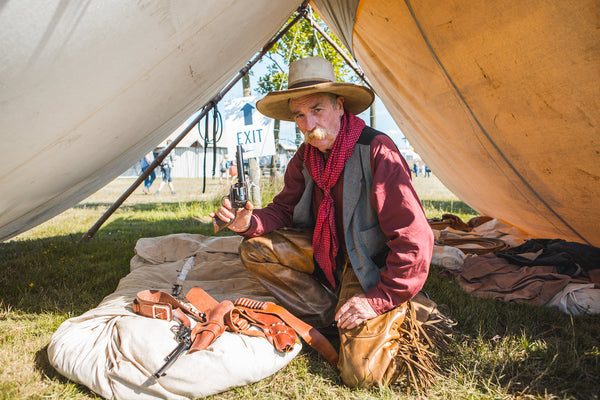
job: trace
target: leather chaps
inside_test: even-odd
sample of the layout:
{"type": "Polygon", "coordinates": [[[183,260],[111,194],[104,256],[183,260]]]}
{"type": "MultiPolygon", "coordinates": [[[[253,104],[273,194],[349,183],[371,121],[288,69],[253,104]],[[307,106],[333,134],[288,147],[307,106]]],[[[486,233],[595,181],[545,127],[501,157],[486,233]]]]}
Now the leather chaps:
{"type": "MultiPolygon", "coordinates": [[[[277,298],[281,305],[297,317],[316,327],[330,326],[334,321],[335,312],[352,296],[364,292],[352,268],[348,265],[343,274],[338,296],[320,284],[312,274],[315,269],[312,246],[312,230],[284,228],[259,237],[243,240],[240,249],[241,259],[248,271],[277,298]]],[[[342,379],[347,386],[353,387],[357,386],[386,385],[393,382],[398,376],[398,370],[395,361],[399,348],[400,328],[407,314],[407,305],[403,304],[350,330],[339,329],[340,339],[340,357],[338,365],[342,379]]]]}

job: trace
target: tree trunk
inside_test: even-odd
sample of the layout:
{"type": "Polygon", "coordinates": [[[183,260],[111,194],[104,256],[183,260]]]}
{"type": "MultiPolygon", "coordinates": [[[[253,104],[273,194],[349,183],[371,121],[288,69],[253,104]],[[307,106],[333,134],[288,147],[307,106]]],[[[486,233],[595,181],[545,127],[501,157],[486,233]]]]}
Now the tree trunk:
{"type": "Polygon", "coordinates": [[[251,96],[250,80],[249,75],[247,72],[243,77],[242,79],[243,87],[243,97],[246,97],[251,96]]]}
{"type": "Polygon", "coordinates": [[[279,157],[279,149],[280,147],[279,142],[280,120],[274,120],[274,138],[275,150],[275,154],[272,159],[271,167],[271,171],[270,175],[271,179],[274,179],[276,175],[277,169],[277,165],[279,157]]]}
{"type": "Polygon", "coordinates": [[[370,124],[371,128],[376,129],[376,109],[375,102],[374,100],[370,107],[370,124]]]}

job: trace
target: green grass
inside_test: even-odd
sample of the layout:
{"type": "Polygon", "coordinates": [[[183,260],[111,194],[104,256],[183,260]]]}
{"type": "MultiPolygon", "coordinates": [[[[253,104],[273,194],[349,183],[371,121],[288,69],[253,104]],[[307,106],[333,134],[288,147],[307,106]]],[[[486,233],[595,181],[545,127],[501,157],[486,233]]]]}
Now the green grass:
{"type": "MultiPolygon", "coordinates": [[[[89,390],[62,377],[48,363],[46,348],[51,336],[61,323],[94,307],[107,295],[114,291],[120,279],[127,274],[136,241],[140,238],[183,232],[212,235],[212,226],[207,214],[218,207],[220,197],[227,192],[227,187],[210,181],[203,195],[201,180],[175,180],[177,195],[144,196],[139,188],[108,220],[89,242],[81,243],[79,239],[134,180],[119,179],[55,218],[0,245],[0,399],[90,399],[96,397],[89,390]]],[[[455,279],[440,275],[441,268],[433,266],[425,289],[446,313],[456,321],[454,340],[448,352],[439,356],[444,375],[425,393],[429,399],[597,399],[600,386],[600,317],[570,317],[554,309],[508,304],[490,299],[478,299],[463,292],[455,279]]],[[[306,349],[285,368],[267,379],[217,395],[213,399],[394,399],[417,398],[403,386],[366,390],[351,390],[342,385],[336,372],[310,349],[306,349]]],[[[417,178],[414,183],[428,217],[439,217],[446,211],[457,215],[465,221],[478,214],[444,188],[436,178],[417,178]]],[[[262,202],[267,202],[279,188],[280,182],[263,181],[262,202]]]]}

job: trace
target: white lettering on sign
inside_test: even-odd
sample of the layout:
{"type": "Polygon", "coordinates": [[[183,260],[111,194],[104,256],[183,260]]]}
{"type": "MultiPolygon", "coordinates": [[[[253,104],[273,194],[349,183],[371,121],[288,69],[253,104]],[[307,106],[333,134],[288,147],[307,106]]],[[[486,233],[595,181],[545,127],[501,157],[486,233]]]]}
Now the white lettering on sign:
{"type": "Polygon", "coordinates": [[[259,113],[255,108],[255,103],[258,96],[249,96],[251,97],[235,98],[223,103],[221,107],[224,117],[224,124],[223,133],[224,141],[220,143],[221,146],[226,143],[230,155],[235,153],[236,145],[242,145],[244,150],[244,157],[249,158],[273,155],[276,153],[275,149],[273,129],[274,129],[274,120],[266,117],[259,113]]]}
{"type": "Polygon", "coordinates": [[[237,143],[242,145],[249,144],[253,144],[258,142],[262,142],[262,129],[252,129],[254,130],[242,131],[237,131],[237,143]]]}

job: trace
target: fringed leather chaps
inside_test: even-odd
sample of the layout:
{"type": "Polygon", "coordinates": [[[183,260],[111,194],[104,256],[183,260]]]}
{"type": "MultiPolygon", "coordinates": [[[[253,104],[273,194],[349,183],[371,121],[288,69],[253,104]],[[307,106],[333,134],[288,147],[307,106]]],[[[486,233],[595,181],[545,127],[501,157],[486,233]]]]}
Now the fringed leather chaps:
{"type": "MultiPolygon", "coordinates": [[[[352,329],[339,329],[340,339],[339,361],[338,366],[343,382],[349,387],[369,387],[373,385],[384,386],[403,378],[418,391],[430,383],[438,373],[431,350],[433,343],[425,331],[430,321],[434,308],[409,301],[352,329]],[[421,321],[417,320],[416,310],[420,313],[421,321]]],[[[299,318],[318,327],[330,326],[336,312],[350,297],[364,292],[350,264],[345,268],[339,290],[339,299],[324,287],[311,275],[314,270],[311,231],[285,228],[275,231],[263,236],[244,240],[240,248],[240,256],[248,271],[266,287],[286,309],[299,318]]],[[[436,330],[432,324],[430,331],[436,330]]]]}

